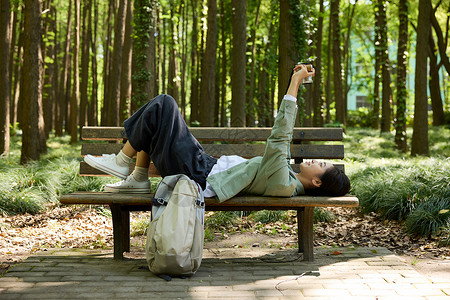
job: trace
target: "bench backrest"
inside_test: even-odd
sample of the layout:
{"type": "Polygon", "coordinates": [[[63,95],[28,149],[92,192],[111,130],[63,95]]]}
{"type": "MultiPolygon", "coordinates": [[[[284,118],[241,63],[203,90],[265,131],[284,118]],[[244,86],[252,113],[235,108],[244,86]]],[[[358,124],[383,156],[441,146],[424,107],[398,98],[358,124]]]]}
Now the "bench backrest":
{"type": "MultiPolygon", "coordinates": [[[[271,132],[271,128],[229,128],[207,127],[191,127],[190,131],[202,145],[206,152],[210,155],[216,157],[223,155],[239,155],[246,158],[263,155],[265,148],[265,142],[271,132]]],[[[299,167],[298,163],[305,159],[340,159],[344,158],[344,147],[342,144],[330,143],[323,143],[329,141],[342,141],[343,136],[343,132],[341,128],[294,128],[293,139],[291,146],[291,158],[296,162],[292,164],[294,171],[299,172],[299,167]]],[[[87,141],[82,144],[81,153],[82,156],[89,154],[96,155],[118,153],[126,140],[126,134],[123,127],[82,127],[82,140],[87,141]]],[[[89,176],[101,176],[106,174],[91,167],[82,161],[80,167],[80,175],[89,176]]],[[[152,163],[149,169],[149,177],[160,176],[152,163]]],[[[343,164],[334,164],[339,168],[343,169],[343,164]]]]}

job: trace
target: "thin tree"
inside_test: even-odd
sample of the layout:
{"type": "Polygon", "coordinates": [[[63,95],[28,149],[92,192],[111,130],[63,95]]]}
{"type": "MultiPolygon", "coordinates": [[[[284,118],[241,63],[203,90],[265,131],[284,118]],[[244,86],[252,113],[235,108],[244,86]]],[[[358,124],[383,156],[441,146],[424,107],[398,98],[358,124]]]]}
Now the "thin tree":
{"type": "Polygon", "coordinates": [[[104,20],[104,24],[107,24],[107,29],[104,46],[103,75],[104,90],[103,91],[103,105],[101,111],[101,126],[107,125],[109,121],[108,116],[110,101],[110,82],[109,77],[111,73],[111,54],[112,32],[112,21],[115,9],[115,0],[108,0],[108,12],[104,20]]]}
{"type": "Polygon", "coordinates": [[[221,14],[221,93],[220,98],[221,96],[220,103],[220,123],[219,121],[221,127],[225,127],[227,122],[226,111],[226,96],[227,86],[226,82],[227,78],[227,63],[228,59],[227,54],[227,32],[226,28],[225,5],[225,1],[221,1],[220,7],[221,11],[220,16],[221,14]]]}
{"type": "Polygon", "coordinates": [[[147,102],[150,98],[155,96],[156,90],[156,79],[155,72],[155,58],[154,19],[156,14],[154,11],[156,8],[156,0],[149,1],[143,0],[134,0],[133,27],[133,32],[132,79],[132,94],[131,111],[134,112],[141,106],[147,102]]]}
{"type": "Polygon", "coordinates": [[[200,110],[200,122],[202,126],[214,126],[215,98],[215,92],[216,86],[215,82],[216,74],[216,55],[217,33],[217,4],[216,0],[208,0],[208,26],[206,40],[206,46],[202,63],[202,76],[200,92],[200,101],[201,105],[200,110]]]}
{"type": "Polygon", "coordinates": [[[408,62],[407,58],[408,54],[408,5],[407,0],[400,0],[398,9],[399,19],[399,36],[398,41],[397,64],[397,93],[396,97],[397,103],[397,107],[395,123],[395,139],[396,147],[402,152],[407,152],[406,122],[406,101],[408,97],[406,85],[407,66],[408,62]]]}
{"type": "Polygon", "coordinates": [[[58,99],[60,108],[58,117],[55,126],[55,134],[58,136],[62,136],[63,132],[63,125],[65,120],[67,122],[66,116],[67,110],[67,105],[66,100],[68,96],[69,90],[66,88],[68,84],[70,64],[70,49],[71,41],[72,19],[72,0],[69,0],[68,6],[66,35],[64,47],[64,55],[62,65],[62,70],[60,75],[59,86],[58,99]]]}
{"type": "Polygon", "coordinates": [[[82,26],[82,42],[81,65],[81,72],[80,95],[80,104],[79,127],[80,131],[87,123],[87,116],[88,94],[89,71],[90,45],[90,35],[91,33],[89,29],[91,23],[90,16],[90,12],[92,1],[90,0],[86,0],[83,5],[82,26]]]}
{"type": "Polygon", "coordinates": [[[326,85],[325,83],[326,88],[325,92],[326,94],[325,99],[326,97],[325,104],[326,109],[325,118],[325,123],[330,123],[331,121],[331,108],[332,98],[331,100],[332,94],[332,82],[331,78],[332,72],[332,64],[331,66],[332,60],[332,30],[333,30],[331,25],[333,16],[330,8],[328,27],[328,35],[327,48],[328,46],[327,55],[327,66],[326,68],[327,72],[326,81],[326,85]]]}
{"type": "Polygon", "coordinates": [[[29,0],[25,0],[24,11],[24,58],[22,72],[22,80],[20,96],[23,102],[23,115],[22,135],[21,164],[25,164],[31,160],[38,160],[41,152],[46,151],[44,127],[42,108],[42,73],[43,63],[41,53],[41,14],[40,1],[29,0]]]}
{"type": "MultiPolygon", "coordinates": [[[[23,22],[24,24],[23,11],[22,6],[19,6],[14,10],[17,17],[13,18],[17,21],[13,23],[18,25],[19,30],[19,35],[17,45],[12,45],[16,50],[9,52],[11,53],[15,53],[15,55],[10,55],[14,62],[13,65],[13,69],[9,70],[13,73],[13,77],[14,81],[12,84],[12,96],[10,108],[10,123],[14,125],[18,120],[19,105],[20,86],[21,74],[21,70],[23,59],[23,22]]],[[[17,29],[13,27],[13,36],[17,29]]]]}
{"type": "Polygon", "coordinates": [[[391,97],[392,93],[390,83],[391,85],[390,72],[390,65],[388,53],[387,28],[387,21],[386,10],[387,2],[383,0],[378,0],[378,11],[380,31],[380,45],[379,43],[381,57],[382,71],[382,109],[381,120],[380,124],[381,132],[390,132],[391,122],[391,97]]]}
{"type": "Polygon", "coordinates": [[[446,124],[445,118],[442,99],[441,95],[440,80],[439,71],[442,65],[442,60],[438,64],[438,58],[436,50],[437,49],[436,44],[432,35],[430,31],[429,38],[429,45],[428,50],[429,58],[429,87],[430,93],[431,103],[433,114],[433,126],[440,126],[446,124]]]}
{"type": "Polygon", "coordinates": [[[344,101],[342,85],[341,53],[340,36],[339,9],[340,0],[331,0],[330,13],[332,14],[331,21],[332,21],[331,25],[333,29],[333,70],[334,92],[336,111],[336,120],[344,125],[344,129],[346,126],[345,111],[346,109],[344,101]]]}
{"type": "Polygon", "coordinates": [[[9,155],[10,133],[9,127],[10,119],[10,111],[9,113],[11,92],[10,85],[10,62],[9,55],[11,39],[11,27],[10,0],[1,0],[0,15],[0,120],[2,120],[0,124],[0,155],[9,155]]]}
{"type": "MultiPolygon", "coordinates": [[[[198,56],[198,25],[197,4],[197,0],[192,0],[192,16],[193,24],[192,22],[191,45],[191,93],[190,97],[191,109],[190,121],[191,125],[195,122],[199,121],[199,111],[198,107],[199,97],[199,82],[197,74],[198,56]]],[[[223,4],[223,0],[221,3],[223,4]]]]}
{"type": "Polygon", "coordinates": [[[314,113],[313,126],[323,126],[324,121],[323,116],[322,86],[322,47],[323,31],[323,27],[324,5],[323,0],[320,0],[319,6],[319,10],[318,25],[316,35],[316,42],[317,40],[316,50],[315,71],[316,71],[314,80],[313,97],[313,109],[314,113]]]}
{"type": "Polygon", "coordinates": [[[110,84],[109,88],[111,93],[110,96],[110,100],[108,110],[108,124],[114,126],[118,126],[120,118],[119,116],[120,98],[120,91],[122,75],[122,57],[123,53],[124,41],[125,32],[124,32],[126,17],[126,10],[127,0],[118,1],[119,3],[117,14],[115,18],[114,39],[113,51],[112,68],[109,80],[110,80],[110,84]]]}
{"type": "Polygon", "coordinates": [[[170,27],[169,50],[169,63],[168,76],[167,93],[173,96],[176,101],[179,102],[179,89],[177,61],[178,53],[176,46],[178,37],[177,35],[175,23],[175,14],[176,12],[174,0],[169,1],[170,10],[169,27],[170,27]]]}
{"type": "Polygon", "coordinates": [[[232,92],[231,115],[231,126],[236,127],[241,127],[245,126],[245,111],[246,89],[245,85],[246,79],[246,14],[247,0],[232,0],[232,42],[231,65],[231,80],[232,92]]]}
{"type": "Polygon", "coordinates": [[[429,155],[428,134],[428,110],[427,87],[427,56],[430,28],[431,0],[419,0],[419,8],[417,30],[416,58],[415,77],[415,97],[414,120],[411,151],[411,155],[429,155]]]}
{"type": "Polygon", "coordinates": [[[382,21],[380,17],[379,0],[374,4],[375,24],[375,36],[374,40],[375,54],[375,66],[374,64],[375,72],[374,83],[373,106],[373,111],[372,126],[374,129],[378,129],[380,124],[380,117],[379,119],[380,111],[380,84],[382,76],[382,64],[383,56],[382,51],[380,46],[382,33],[381,32],[383,24],[381,24],[382,21]]]}
{"type": "Polygon", "coordinates": [[[122,61],[121,65],[122,73],[122,77],[120,83],[120,94],[119,117],[119,124],[122,124],[124,120],[128,118],[130,114],[131,92],[131,80],[132,48],[132,9],[131,0],[129,0],[126,5],[126,16],[124,37],[123,50],[122,61]]]}
{"type": "Polygon", "coordinates": [[[255,16],[255,20],[251,30],[250,37],[250,49],[251,57],[250,68],[249,87],[247,97],[247,101],[246,108],[247,106],[246,122],[247,126],[255,126],[255,112],[254,101],[255,79],[255,69],[256,35],[256,30],[259,26],[259,18],[260,12],[261,0],[258,0],[256,10],[255,16]]]}
{"type": "Polygon", "coordinates": [[[79,87],[80,89],[79,74],[79,59],[80,37],[80,0],[74,0],[75,15],[74,30],[73,59],[73,80],[72,93],[70,101],[70,125],[71,144],[77,143],[78,137],[78,133],[77,129],[78,121],[77,123],[79,100],[80,94],[79,87]]]}
{"type": "MultiPolygon", "coordinates": [[[[92,86],[90,100],[88,107],[88,126],[98,126],[98,102],[97,95],[98,91],[97,72],[97,61],[96,57],[97,49],[97,44],[98,10],[98,1],[94,0],[93,4],[94,10],[94,20],[92,23],[91,16],[91,12],[89,12],[89,22],[90,26],[93,22],[94,27],[93,32],[90,36],[91,40],[90,45],[91,43],[91,66],[92,82],[92,86]]],[[[90,33],[92,31],[91,27],[87,29],[90,33]]],[[[91,8],[92,11],[92,5],[91,8]]]]}

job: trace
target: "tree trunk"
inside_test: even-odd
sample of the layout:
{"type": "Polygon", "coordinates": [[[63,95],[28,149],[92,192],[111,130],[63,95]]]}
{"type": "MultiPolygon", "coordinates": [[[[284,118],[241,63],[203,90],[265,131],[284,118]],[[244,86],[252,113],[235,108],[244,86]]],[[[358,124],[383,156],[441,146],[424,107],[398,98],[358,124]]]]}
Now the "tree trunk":
{"type": "Polygon", "coordinates": [[[227,76],[227,61],[228,57],[227,56],[226,43],[227,35],[226,33],[227,31],[225,27],[226,26],[225,17],[225,6],[224,1],[221,1],[221,35],[222,39],[221,48],[222,57],[221,58],[221,88],[220,111],[220,126],[224,128],[227,124],[226,109],[226,98],[227,86],[226,82],[227,76]]]}
{"type": "Polygon", "coordinates": [[[217,5],[216,0],[208,0],[208,25],[206,41],[206,46],[202,62],[202,76],[200,94],[200,120],[201,126],[214,126],[215,99],[216,55],[217,33],[217,5]]]}
{"type": "Polygon", "coordinates": [[[87,116],[88,94],[89,70],[89,60],[90,52],[89,54],[90,44],[90,30],[87,28],[91,25],[90,15],[90,11],[92,3],[91,0],[86,0],[88,1],[84,1],[82,23],[83,30],[82,31],[82,50],[81,57],[82,55],[81,68],[80,102],[79,128],[80,132],[83,126],[87,125],[87,116]]]}
{"type": "Polygon", "coordinates": [[[21,79],[21,67],[23,63],[22,51],[23,45],[23,28],[24,22],[23,11],[21,8],[20,18],[16,18],[19,25],[20,30],[19,35],[16,51],[11,51],[11,53],[16,53],[17,56],[11,55],[14,61],[14,65],[13,70],[11,68],[10,72],[14,72],[13,76],[14,80],[12,87],[13,97],[12,95],[10,110],[10,124],[15,125],[19,120],[18,116],[19,108],[20,85],[21,79]]]}
{"type": "Polygon", "coordinates": [[[169,2],[170,8],[170,12],[171,16],[169,20],[170,28],[169,56],[169,63],[168,78],[167,93],[171,95],[178,103],[179,99],[179,87],[178,80],[177,57],[177,49],[176,45],[177,35],[175,24],[175,8],[173,0],[169,2]]]}
{"type": "Polygon", "coordinates": [[[326,88],[326,100],[325,107],[326,105],[325,123],[330,123],[331,121],[331,112],[330,114],[331,108],[330,106],[332,102],[331,96],[332,90],[331,84],[332,85],[331,77],[332,73],[332,68],[331,64],[332,60],[332,26],[331,26],[333,15],[330,10],[329,16],[328,41],[327,40],[328,45],[327,66],[326,88]]]}
{"type": "Polygon", "coordinates": [[[249,87],[247,97],[247,105],[246,124],[251,127],[255,126],[255,113],[254,100],[255,78],[255,68],[256,34],[256,30],[259,25],[259,13],[261,4],[261,0],[258,0],[256,9],[255,22],[251,31],[250,37],[251,49],[250,48],[251,56],[250,70],[249,87]]]}
{"type": "Polygon", "coordinates": [[[336,120],[344,125],[344,129],[346,126],[345,111],[346,109],[343,96],[342,82],[341,67],[341,59],[340,36],[339,11],[339,4],[340,0],[331,0],[330,11],[332,15],[332,21],[331,25],[333,28],[333,68],[334,90],[336,113],[336,120]]]}
{"type": "Polygon", "coordinates": [[[199,120],[199,107],[198,103],[199,99],[199,82],[197,74],[198,56],[198,40],[197,42],[198,33],[197,0],[192,0],[193,15],[193,19],[191,41],[192,48],[191,51],[191,95],[190,97],[191,107],[190,124],[192,125],[199,120]]]}
{"type": "MultiPolygon", "coordinates": [[[[122,124],[124,120],[130,116],[131,92],[131,80],[132,48],[132,9],[131,0],[128,0],[126,7],[126,13],[125,29],[123,47],[123,53],[121,66],[122,70],[122,74],[120,82],[120,94],[119,117],[119,124],[122,124]]],[[[153,57],[149,58],[153,60],[153,57]]],[[[152,75],[154,76],[154,72],[152,75]]]]}
{"type": "Polygon", "coordinates": [[[348,93],[351,88],[351,81],[349,84],[349,74],[351,70],[351,51],[351,40],[350,38],[353,18],[358,0],[356,0],[353,4],[349,4],[348,10],[349,12],[347,16],[347,30],[344,43],[344,85],[345,85],[343,98],[344,100],[344,106],[345,120],[347,120],[347,115],[348,93]],[[351,7],[351,13],[350,10],[350,5],[351,7]]]}
{"type": "Polygon", "coordinates": [[[38,160],[42,151],[46,146],[41,144],[43,133],[42,100],[42,73],[43,63],[41,53],[41,19],[40,15],[41,11],[40,5],[40,1],[29,0],[25,0],[24,13],[24,58],[22,72],[21,96],[23,100],[23,126],[21,158],[20,160],[21,164],[25,164],[31,160],[38,160]]]}
{"type": "Polygon", "coordinates": [[[71,42],[72,12],[72,0],[69,0],[68,6],[67,23],[67,27],[65,43],[64,48],[64,55],[61,75],[59,83],[59,100],[58,98],[59,106],[59,113],[58,118],[55,125],[55,132],[56,136],[62,136],[63,130],[64,122],[67,122],[66,116],[67,104],[66,99],[69,92],[66,88],[68,84],[68,75],[70,63],[70,48],[71,42]]]}
{"type": "Polygon", "coordinates": [[[434,39],[431,33],[431,29],[430,27],[429,42],[429,48],[428,46],[430,60],[429,61],[429,86],[431,102],[433,114],[433,126],[438,126],[445,125],[445,117],[443,107],[443,102],[441,96],[441,92],[439,74],[440,64],[438,65],[437,59],[437,55],[435,52],[436,47],[434,39]]]}
{"type": "Polygon", "coordinates": [[[72,94],[70,102],[70,108],[71,140],[71,144],[77,143],[78,138],[78,134],[77,127],[78,123],[77,121],[79,105],[79,90],[80,86],[79,81],[79,59],[80,37],[80,0],[75,0],[75,15],[74,32],[73,59],[73,81],[72,94]]]}
{"type": "Polygon", "coordinates": [[[378,0],[378,14],[380,19],[379,23],[380,25],[380,44],[382,71],[382,101],[381,128],[381,132],[390,132],[391,122],[391,94],[392,94],[390,85],[391,81],[390,76],[390,66],[388,52],[387,29],[387,25],[386,8],[387,2],[384,0],[378,0]]]}
{"type": "Polygon", "coordinates": [[[427,54],[430,30],[431,0],[419,0],[419,7],[417,31],[416,59],[415,78],[415,99],[414,120],[412,142],[411,155],[429,155],[428,134],[428,112],[427,89],[427,54]]]}
{"type": "Polygon", "coordinates": [[[397,66],[397,84],[396,82],[397,90],[397,108],[395,124],[395,141],[397,149],[404,153],[407,151],[406,121],[406,102],[408,97],[406,83],[407,70],[408,62],[407,58],[408,52],[408,5],[407,0],[399,0],[399,36],[398,41],[397,66]]]}
{"type": "Polygon", "coordinates": [[[375,4],[374,10],[375,14],[375,37],[374,41],[375,51],[375,76],[374,80],[373,113],[373,122],[372,126],[374,129],[378,129],[380,125],[380,117],[379,119],[380,111],[380,82],[382,78],[382,73],[383,55],[381,45],[382,27],[384,26],[383,21],[381,17],[379,4],[383,0],[378,0],[375,4]]]}
{"type": "Polygon", "coordinates": [[[11,91],[10,86],[10,60],[9,55],[11,40],[11,27],[10,0],[1,0],[0,15],[0,89],[0,121],[1,119],[0,128],[0,155],[9,155],[10,133],[9,127],[10,123],[10,114],[9,110],[10,106],[11,91]]]}
{"type": "MultiPolygon", "coordinates": [[[[92,36],[91,29],[91,22],[92,24],[91,16],[91,12],[89,12],[89,23],[90,25],[87,31],[91,32],[89,35],[91,39],[91,45],[92,59],[91,63],[92,89],[91,93],[90,102],[88,106],[88,126],[98,126],[98,94],[97,71],[97,44],[98,10],[98,4],[96,0],[94,0],[93,7],[94,5],[94,23],[93,21],[94,28],[94,32],[92,36]]],[[[91,8],[92,11],[92,5],[91,8]]]]}
{"type": "Polygon", "coordinates": [[[323,126],[324,122],[323,117],[323,112],[322,89],[322,49],[323,27],[323,23],[324,7],[323,0],[320,0],[320,8],[318,22],[318,27],[316,35],[317,46],[316,47],[316,60],[314,65],[316,73],[314,78],[313,99],[313,109],[314,113],[313,126],[323,126]]]}
{"type": "Polygon", "coordinates": [[[134,40],[133,38],[132,73],[132,96],[131,111],[134,112],[156,95],[156,78],[155,51],[154,24],[156,1],[136,0],[134,3],[134,11],[133,15],[134,23],[133,32],[134,40]]]}
{"type": "Polygon", "coordinates": [[[246,18],[247,0],[232,0],[232,37],[231,72],[232,99],[231,108],[231,127],[244,127],[246,119],[245,114],[246,88],[245,84],[246,82],[246,18]]]}
{"type": "Polygon", "coordinates": [[[109,124],[108,116],[110,101],[110,86],[109,88],[110,81],[109,77],[111,73],[111,50],[110,50],[112,38],[112,22],[111,20],[113,15],[114,9],[114,0],[109,0],[108,13],[104,21],[107,25],[107,31],[105,41],[104,49],[103,72],[104,94],[103,101],[103,105],[101,111],[101,125],[104,126],[109,124]]]}
{"type": "Polygon", "coordinates": [[[118,126],[120,118],[119,116],[120,100],[120,91],[122,76],[122,60],[124,44],[126,13],[127,0],[119,1],[119,5],[115,19],[114,40],[112,66],[111,74],[109,79],[110,83],[110,100],[108,110],[108,115],[109,125],[118,126]]]}

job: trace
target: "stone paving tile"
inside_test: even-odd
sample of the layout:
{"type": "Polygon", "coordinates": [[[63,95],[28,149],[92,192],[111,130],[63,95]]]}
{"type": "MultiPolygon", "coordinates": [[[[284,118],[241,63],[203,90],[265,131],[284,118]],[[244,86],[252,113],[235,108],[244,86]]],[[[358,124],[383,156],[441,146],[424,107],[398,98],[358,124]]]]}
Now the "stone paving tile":
{"type": "MultiPolygon", "coordinates": [[[[316,260],[312,263],[295,260],[291,262],[273,263],[275,257],[266,255],[264,259],[230,256],[225,248],[218,257],[205,257],[201,268],[193,277],[185,279],[174,278],[169,283],[139,267],[145,266],[145,259],[128,259],[118,262],[113,260],[110,252],[94,250],[54,250],[36,254],[14,267],[0,279],[0,299],[60,299],[62,294],[68,299],[91,299],[95,298],[124,299],[163,298],[170,299],[332,299],[435,299],[450,298],[450,279],[437,277],[429,278],[423,276],[385,248],[333,248],[316,250],[316,260]],[[329,255],[338,250],[342,255],[329,255]],[[270,257],[272,262],[263,261],[270,257]],[[303,274],[309,271],[314,273],[303,274]]],[[[286,253],[277,249],[275,255],[286,253]]],[[[275,250],[267,249],[267,254],[275,250]]]]}

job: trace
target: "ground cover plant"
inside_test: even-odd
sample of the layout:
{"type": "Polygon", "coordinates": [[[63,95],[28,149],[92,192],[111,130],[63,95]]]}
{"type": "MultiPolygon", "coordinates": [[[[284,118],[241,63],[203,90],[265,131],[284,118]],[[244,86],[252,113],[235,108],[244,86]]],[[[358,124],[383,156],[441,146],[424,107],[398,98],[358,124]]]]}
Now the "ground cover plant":
{"type": "MultiPolygon", "coordinates": [[[[407,154],[399,153],[394,147],[394,134],[384,134],[380,136],[379,131],[361,128],[349,128],[344,139],[346,173],[350,176],[352,184],[351,192],[359,197],[361,211],[367,214],[374,211],[382,219],[399,221],[404,225],[405,231],[414,236],[439,236],[444,244],[448,243],[450,230],[450,147],[448,141],[450,137],[450,129],[441,127],[431,127],[430,132],[430,149],[431,157],[411,157],[407,154]]],[[[20,137],[15,135],[12,139],[12,147],[10,156],[0,158],[0,213],[6,215],[26,213],[34,214],[58,205],[58,200],[61,195],[81,190],[96,191],[101,190],[104,184],[119,180],[111,177],[82,177],[78,175],[80,158],[80,144],[69,145],[69,136],[59,137],[50,136],[48,153],[42,156],[42,160],[23,166],[19,165],[20,151],[20,137]]],[[[236,224],[235,219],[244,217],[252,222],[263,224],[286,220],[290,216],[285,212],[262,211],[250,213],[217,212],[210,214],[206,224],[210,231],[220,228],[231,228],[236,224]]],[[[326,210],[316,209],[315,218],[317,222],[327,222],[333,220],[333,215],[326,210]]],[[[157,182],[152,182],[153,190],[157,182]]],[[[139,227],[145,227],[144,221],[139,227]]]]}

